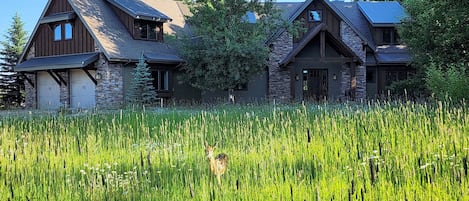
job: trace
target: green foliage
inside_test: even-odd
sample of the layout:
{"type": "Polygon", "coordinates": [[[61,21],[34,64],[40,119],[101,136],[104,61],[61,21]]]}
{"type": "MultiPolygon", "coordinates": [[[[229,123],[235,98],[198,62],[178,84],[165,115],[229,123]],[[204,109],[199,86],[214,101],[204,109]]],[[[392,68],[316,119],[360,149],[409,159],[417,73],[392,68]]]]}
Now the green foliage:
{"type": "Polygon", "coordinates": [[[432,62],[437,64],[460,63],[465,63],[469,62],[469,25],[469,13],[467,9],[469,5],[469,1],[450,1],[446,0],[438,1],[414,0],[408,0],[403,4],[410,16],[409,20],[403,22],[400,32],[401,39],[409,46],[413,56],[413,60],[421,67],[426,68],[432,62]]]}
{"type": "Polygon", "coordinates": [[[19,107],[24,101],[24,76],[13,71],[14,66],[16,66],[21,55],[24,47],[27,41],[27,34],[24,30],[24,24],[17,13],[13,18],[13,22],[6,35],[5,34],[6,41],[1,41],[0,44],[4,47],[0,52],[0,56],[2,61],[0,64],[1,65],[0,76],[0,108],[19,107]]]}
{"type": "Polygon", "coordinates": [[[469,111],[466,106],[448,108],[445,103],[435,106],[408,103],[396,105],[385,103],[378,103],[365,106],[337,105],[293,105],[282,107],[263,106],[249,107],[216,107],[205,110],[190,109],[162,110],[156,112],[126,111],[71,115],[54,115],[20,114],[0,117],[0,200],[228,200],[469,200],[468,154],[469,111]],[[203,145],[205,139],[210,143],[218,142],[216,153],[225,152],[230,158],[228,171],[222,176],[222,187],[218,188],[209,171],[203,145]]]}
{"type": "Polygon", "coordinates": [[[148,66],[142,54],[133,73],[132,72],[133,78],[130,85],[129,93],[126,97],[128,103],[133,105],[137,105],[141,106],[146,105],[154,105],[157,97],[156,91],[153,85],[154,80],[151,74],[150,68],[148,66]]]}
{"type": "Polygon", "coordinates": [[[391,92],[392,94],[396,94],[401,97],[404,98],[409,98],[413,100],[420,98],[427,95],[428,94],[427,89],[422,83],[421,79],[419,78],[414,77],[407,79],[393,82],[388,88],[391,92]]]}
{"type": "MultiPolygon", "coordinates": [[[[445,74],[444,78],[453,80],[468,79],[467,74],[461,74],[465,77],[459,77],[451,78],[452,72],[445,71],[452,68],[435,68],[435,66],[463,66],[469,64],[469,25],[469,12],[466,11],[469,6],[469,1],[451,1],[447,0],[437,1],[415,0],[406,0],[404,5],[411,18],[404,21],[399,30],[400,37],[403,41],[410,49],[413,61],[413,65],[417,70],[417,76],[414,78],[417,82],[426,83],[426,87],[434,94],[439,96],[443,93],[440,89],[450,90],[446,82],[439,82],[440,78],[445,74]],[[446,86],[436,86],[443,83],[446,86]]],[[[443,92],[455,99],[462,97],[464,96],[459,93],[443,92]]]]}
{"type": "Polygon", "coordinates": [[[440,100],[444,100],[450,98],[457,101],[462,99],[469,100],[469,66],[465,64],[453,65],[443,68],[434,64],[429,67],[427,71],[426,82],[428,87],[434,94],[434,96],[440,100]]]}
{"type": "Polygon", "coordinates": [[[187,17],[187,21],[191,26],[192,35],[187,36],[183,41],[181,48],[183,57],[187,62],[183,69],[185,73],[182,80],[187,81],[194,86],[198,88],[211,90],[218,89],[232,89],[238,86],[246,83],[255,75],[263,71],[267,65],[267,61],[269,56],[269,49],[265,43],[270,36],[276,31],[283,27],[288,27],[286,23],[281,19],[279,10],[275,8],[271,1],[266,1],[261,3],[256,0],[252,1],[226,0],[224,1],[214,0],[206,0],[202,1],[193,1],[187,2],[190,6],[192,16],[187,17]],[[246,13],[256,13],[257,19],[255,23],[250,23],[246,13]]]}

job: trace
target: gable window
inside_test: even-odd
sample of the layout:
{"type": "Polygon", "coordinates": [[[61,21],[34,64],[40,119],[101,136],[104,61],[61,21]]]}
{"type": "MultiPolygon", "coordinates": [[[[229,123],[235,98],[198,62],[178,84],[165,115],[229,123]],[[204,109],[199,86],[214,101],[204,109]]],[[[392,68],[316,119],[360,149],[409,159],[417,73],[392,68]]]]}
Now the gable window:
{"type": "Polygon", "coordinates": [[[322,20],[322,11],[318,10],[310,10],[309,12],[308,21],[311,22],[321,22],[322,20]]]}
{"type": "Polygon", "coordinates": [[[59,25],[55,25],[54,30],[54,41],[58,41],[62,40],[62,28],[61,24],[57,24],[59,25]]]}
{"type": "Polygon", "coordinates": [[[64,27],[66,28],[64,28],[65,34],[64,32],[65,36],[65,40],[68,40],[73,38],[73,27],[71,23],[65,23],[64,27]]]}
{"type": "Polygon", "coordinates": [[[54,28],[54,41],[69,40],[73,38],[73,27],[72,23],[68,22],[64,23],[60,23],[55,25],[54,28]]]}

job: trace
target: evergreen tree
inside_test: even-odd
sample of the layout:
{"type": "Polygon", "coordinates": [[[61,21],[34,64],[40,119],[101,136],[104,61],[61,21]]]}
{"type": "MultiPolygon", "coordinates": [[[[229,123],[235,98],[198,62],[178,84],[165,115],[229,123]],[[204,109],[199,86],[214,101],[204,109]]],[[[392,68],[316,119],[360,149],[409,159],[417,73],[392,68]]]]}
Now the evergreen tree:
{"type": "Polygon", "coordinates": [[[146,105],[152,105],[155,103],[157,94],[155,89],[153,85],[154,80],[151,74],[150,68],[148,66],[142,54],[133,73],[132,74],[133,78],[130,86],[129,93],[126,97],[128,103],[141,106],[146,105]]]}
{"type": "Polygon", "coordinates": [[[13,22],[6,35],[5,34],[6,41],[1,41],[0,43],[3,47],[0,53],[2,62],[0,63],[1,67],[0,72],[0,107],[6,108],[13,107],[19,107],[24,101],[24,79],[23,75],[13,71],[14,66],[16,66],[21,55],[24,47],[27,41],[27,34],[24,30],[24,24],[17,13],[13,18],[13,22]]]}

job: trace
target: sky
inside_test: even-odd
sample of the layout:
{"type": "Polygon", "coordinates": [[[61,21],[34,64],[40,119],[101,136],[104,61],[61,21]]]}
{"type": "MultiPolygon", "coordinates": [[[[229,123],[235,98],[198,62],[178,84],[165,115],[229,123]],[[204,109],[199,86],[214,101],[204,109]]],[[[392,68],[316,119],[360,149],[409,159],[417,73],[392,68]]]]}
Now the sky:
{"type": "Polygon", "coordinates": [[[12,19],[15,14],[18,13],[25,25],[24,28],[28,33],[29,36],[32,33],[35,26],[46,4],[48,0],[1,0],[0,11],[0,30],[1,40],[4,40],[4,35],[6,34],[12,23],[12,19]]]}

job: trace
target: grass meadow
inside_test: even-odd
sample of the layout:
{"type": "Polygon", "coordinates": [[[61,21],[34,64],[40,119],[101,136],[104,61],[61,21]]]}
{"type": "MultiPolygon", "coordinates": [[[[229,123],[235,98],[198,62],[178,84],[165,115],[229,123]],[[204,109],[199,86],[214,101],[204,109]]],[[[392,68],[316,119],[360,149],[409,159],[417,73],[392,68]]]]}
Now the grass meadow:
{"type": "Polygon", "coordinates": [[[251,106],[221,106],[195,109],[171,108],[140,112],[130,110],[68,114],[12,114],[0,117],[0,200],[238,200],[469,200],[468,158],[469,154],[469,111],[466,105],[455,106],[406,103],[377,103],[365,105],[301,105],[275,106],[271,105],[251,106]],[[203,144],[205,140],[212,144],[218,142],[216,153],[223,152],[229,156],[229,168],[222,178],[222,188],[218,187],[215,178],[210,174],[203,144]]]}

